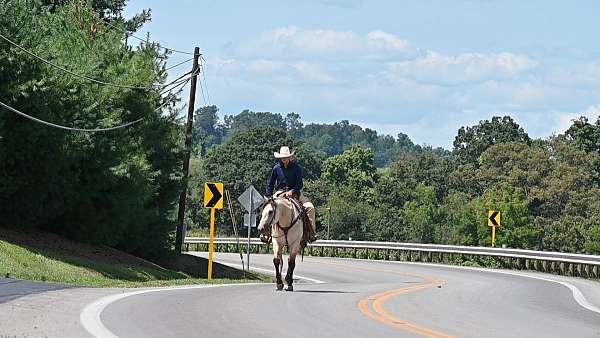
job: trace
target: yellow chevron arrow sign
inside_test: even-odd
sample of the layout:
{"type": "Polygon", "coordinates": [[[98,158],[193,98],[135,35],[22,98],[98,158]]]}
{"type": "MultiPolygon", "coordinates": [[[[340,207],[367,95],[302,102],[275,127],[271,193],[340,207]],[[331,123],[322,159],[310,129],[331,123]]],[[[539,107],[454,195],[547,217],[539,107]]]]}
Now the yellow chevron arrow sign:
{"type": "Polygon", "coordinates": [[[212,267],[214,247],[214,233],[215,213],[215,209],[223,209],[223,194],[224,188],[223,183],[205,183],[204,196],[204,206],[211,209],[210,232],[209,254],[208,275],[208,280],[212,280],[212,267]]]}

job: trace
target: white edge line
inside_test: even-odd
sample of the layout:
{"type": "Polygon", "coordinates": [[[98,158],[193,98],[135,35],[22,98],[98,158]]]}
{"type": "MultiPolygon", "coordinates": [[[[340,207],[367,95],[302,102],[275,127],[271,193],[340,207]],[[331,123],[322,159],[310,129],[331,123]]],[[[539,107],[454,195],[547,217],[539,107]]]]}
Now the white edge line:
{"type": "Polygon", "coordinates": [[[94,337],[101,337],[114,338],[119,337],[103,326],[100,316],[104,309],[113,302],[132,296],[142,294],[163,291],[170,291],[196,289],[222,287],[255,285],[264,285],[264,283],[242,283],[238,284],[203,285],[201,285],[157,288],[128,292],[104,297],[86,306],[80,314],[80,321],[83,327],[94,337]]]}
{"type": "MultiPolygon", "coordinates": [[[[371,262],[390,263],[413,265],[428,266],[441,267],[445,268],[469,270],[509,275],[534,279],[560,284],[566,287],[572,291],[573,297],[579,305],[588,310],[600,314],[600,309],[588,301],[580,290],[575,286],[569,283],[562,281],[541,277],[510,271],[503,271],[499,270],[482,268],[461,266],[427,263],[392,261],[383,261],[362,259],[346,258],[333,258],[340,260],[350,260],[371,262]]],[[[329,258],[327,257],[311,257],[314,258],[329,258]]]]}
{"type": "MultiPolygon", "coordinates": [[[[156,288],[127,292],[104,297],[86,306],[80,314],[80,321],[84,328],[93,336],[98,337],[116,338],[118,337],[104,326],[100,318],[101,314],[106,307],[112,303],[127,297],[148,293],[163,291],[183,290],[220,287],[234,286],[265,285],[265,283],[242,283],[238,284],[203,285],[156,288]]],[[[302,279],[310,281],[316,284],[324,284],[324,281],[319,280],[308,277],[302,276],[296,274],[296,277],[302,279]]],[[[255,267],[251,267],[251,270],[255,270],[272,273],[272,270],[255,267]]],[[[235,268],[241,268],[241,265],[220,263],[235,268]]]]}
{"type": "MultiPolygon", "coordinates": [[[[327,282],[316,279],[296,274],[294,274],[294,277],[312,282],[316,284],[324,284],[327,282]]],[[[274,270],[267,269],[255,267],[251,267],[250,269],[252,270],[265,272],[273,274],[274,270]]],[[[227,263],[219,262],[221,264],[229,266],[234,268],[241,269],[246,268],[241,265],[227,263]]]]}

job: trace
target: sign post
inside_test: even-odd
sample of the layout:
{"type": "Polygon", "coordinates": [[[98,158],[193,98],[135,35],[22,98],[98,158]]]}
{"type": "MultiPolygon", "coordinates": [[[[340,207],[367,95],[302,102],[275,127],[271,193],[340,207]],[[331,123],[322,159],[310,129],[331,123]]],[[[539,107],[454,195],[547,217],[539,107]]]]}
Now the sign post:
{"type": "MultiPolygon", "coordinates": [[[[251,231],[251,223],[253,215],[253,211],[251,208],[249,211],[249,221],[247,225],[248,227],[248,241],[247,260],[247,269],[249,272],[250,268],[250,262],[249,264],[250,258],[250,251],[251,231]]],[[[254,205],[253,204],[253,195],[251,192],[250,197],[250,206],[254,205]]]]}
{"type": "Polygon", "coordinates": [[[488,226],[492,227],[492,247],[495,247],[496,243],[496,235],[495,237],[496,231],[496,227],[501,225],[501,212],[492,210],[488,210],[488,226]]]}
{"type": "Polygon", "coordinates": [[[248,222],[244,222],[244,225],[248,227],[248,236],[247,259],[247,267],[249,271],[250,261],[250,250],[251,228],[256,226],[256,219],[254,215],[254,211],[263,203],[264,197],[257,191],[255,187],[251,185],[243,194],[238,197],[238,200],[242,205],[249,213],[248,222]]]}
{"type": "Polygon", "coordinates": [[[223,209],[223,183],[205,183],[204,196],[204,206],[211,209],[210,233],[209,252],[208,277],[209,282],[212,278],[212,267],[214,247],[214,233],[215,213],[215,209],[223,209]]]}

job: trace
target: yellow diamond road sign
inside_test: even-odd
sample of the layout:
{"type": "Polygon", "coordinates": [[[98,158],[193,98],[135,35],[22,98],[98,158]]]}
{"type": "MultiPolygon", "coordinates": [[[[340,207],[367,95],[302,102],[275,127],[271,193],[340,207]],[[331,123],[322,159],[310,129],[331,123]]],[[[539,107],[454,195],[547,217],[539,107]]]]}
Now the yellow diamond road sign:
{"type": "Polygon", "coordinates": [[[491,227],[500,226],[501,222],[501,213],[498,211],[489,210],[488,215],[488,226],[493,226],[491,227]]]}
{"type": "Polygon", "coordinates": [[[223,183],[205,183],[204,196],[204,205],[206,208],[223,209],[223,193],[224,189],[223,187],[223,183]]]}

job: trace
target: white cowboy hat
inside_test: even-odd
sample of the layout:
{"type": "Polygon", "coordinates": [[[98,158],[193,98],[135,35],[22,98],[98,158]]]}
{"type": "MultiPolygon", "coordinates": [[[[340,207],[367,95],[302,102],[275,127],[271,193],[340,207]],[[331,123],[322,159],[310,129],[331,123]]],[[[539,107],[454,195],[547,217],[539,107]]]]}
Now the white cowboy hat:
{"type": "Polygon", "coordinates": [[[274,152],[274,157],[277,158],[285,158],[290,157],[294,155],[294,152],[289,153],[291,152],[290,151],[289,147],[285,146],[282,146],[279,152],[274,152]]]}

